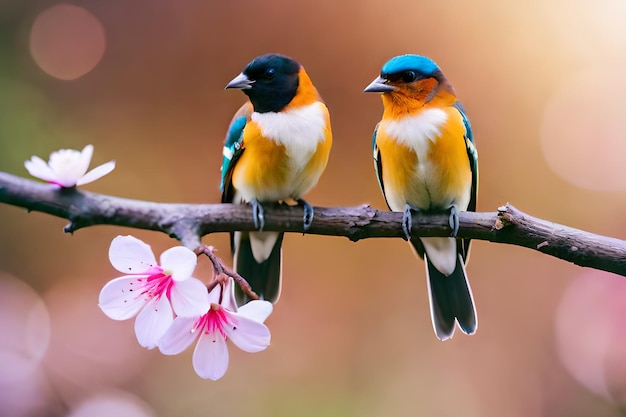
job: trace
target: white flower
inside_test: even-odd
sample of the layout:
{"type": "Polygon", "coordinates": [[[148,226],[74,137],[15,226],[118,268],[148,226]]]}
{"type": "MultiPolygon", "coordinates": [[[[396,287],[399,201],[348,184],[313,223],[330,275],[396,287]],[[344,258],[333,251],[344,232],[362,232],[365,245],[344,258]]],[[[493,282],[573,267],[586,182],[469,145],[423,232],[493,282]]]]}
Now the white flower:
{"type": "Polygon", "coordinates": [[[70,149],[62,149],[51,153],[48,164],[37,156],[32,156],[30,160],[25,161],[25,167],[31,175],[53,184],[66,188],[83,185],[94,181],[111,172],[115,167],[115,161],[110,161],[87,172],[93,153],[93,145],[87,145],[81,152],[70,149]]]}
{"type": "Polygon", "coordinates": [[[272,304],[266,301],[254,300],[237,309],[231,290],[232,280],[223,288],[218,285],[209,294],[210,308],[202,315],[194,317],[177,317],[172,325],[159,341],[159,348],[162,353],[172,355],[180,353],[197,340],[192,361],[194,369],[200,377],[215,380],[220,379],[226,372],[229,361],[229,355],[226,340],[230,339],[236,346],[247,352],[260,352],[269,346],[271,337],[269,329],[263,323],[272,311],[272,304]]]}
{"type": "Polygon", "coordinates": [[[135,330],[138,341],[143,346],[150,349],[156,347],[159,340],[173,322],[175,315],[183,317],[196,317],[206,312],[209,307],[207,288],[201,281],[191,276],[196,266],[197,257],[194,252],[182,246],[173,247],[163,252],[158,265],[150,246],[138,239],[131,236],[118,236],[112,241],[109,251],[109,258],[115,269],[128,275],[114,279],[106,284],[100,292],[99,306],[108,317],[117,320],[125,320],[137,316],[135,323],[135,330]]]}

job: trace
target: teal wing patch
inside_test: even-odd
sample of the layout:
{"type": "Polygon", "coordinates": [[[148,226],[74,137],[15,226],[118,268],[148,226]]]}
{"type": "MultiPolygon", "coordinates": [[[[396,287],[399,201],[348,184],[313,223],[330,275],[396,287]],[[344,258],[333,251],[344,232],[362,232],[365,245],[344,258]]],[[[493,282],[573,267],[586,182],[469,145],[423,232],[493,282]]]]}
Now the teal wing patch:
{"type": "MultiPolygon", "coordinates": [[[[478,185],[478,179],[479,175],[478,166],[478,155],[473,136],[471,125],[464,108],[460,101],[457,101],[453,106],[458,110],[462,117],[465,127],[466,132],[464,137],[466,145],[466,149],[469,160],[472,173],[472,186],[470,200],[467,211],[476,211],[476,204],[478,185]]],[[[470,239],[462,239],[462,250],[463,259],[468,258],[470,239]]]]}
{"type": "Polygon", "coordinates": [[[471,125],[463,106],[458,100],[453,106],[458,110],[462,117],[466,132],[465,137],[466,148],[472,172],[472,186],[471,199],[468,207],[468,211],[475,211],[476,207],[476,198],[478,186],[478,155],[473,136],[471,125]]]}
{"type": "Polygon", "coordinates": [[[372,150],[373,154],[374,166],[378,183],[381,190],[386,201],[384,186],[382,175],[382,164],[380,152],[376,142],[379,125],[377,125],[373,133],[372,140],[372,150]]]}
{"type": "Polygon", "coordinates": [[[223,158],[221,170],[221,178],[220,189],[222,192],[222,203],[232,202],[234,190],[232,189],[231,182],[233,168],[244,149],[243,138],[243,133],[247,120],[247,115],[243,115],[234,118],[230,125],[223,150],[223,158]]]}

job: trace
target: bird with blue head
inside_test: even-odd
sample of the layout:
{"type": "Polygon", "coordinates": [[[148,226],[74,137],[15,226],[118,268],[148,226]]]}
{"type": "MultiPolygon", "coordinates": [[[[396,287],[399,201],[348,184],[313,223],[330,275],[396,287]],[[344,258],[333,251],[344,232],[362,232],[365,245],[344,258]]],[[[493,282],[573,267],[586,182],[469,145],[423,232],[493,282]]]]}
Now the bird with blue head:
{"type": "Polygon", "coordinates": [[[382,93],[383,115],[373,134],[372,148],[378,182],[390,210],[403,213],[403,231],[415,252],[425,260],[432,323],[437,337],[441,340],[452,338],[457,323],[463,333],[474,334],[477,328],[477,317],[472,293],[465,267],[469,254],[470,240],[457,238],[460,211],[475,211],[478,182],[478,157],[468,117],[451,84],[434,61],[426,56],[409,54],[394,57],[384,64],[379,76],[365,88],[365,92],[382,93]],[[437,238],[433,237],[423,238],[411,236],[412,216],[413,211],[426,212],[448,211],[452,237],[437,238]]]}

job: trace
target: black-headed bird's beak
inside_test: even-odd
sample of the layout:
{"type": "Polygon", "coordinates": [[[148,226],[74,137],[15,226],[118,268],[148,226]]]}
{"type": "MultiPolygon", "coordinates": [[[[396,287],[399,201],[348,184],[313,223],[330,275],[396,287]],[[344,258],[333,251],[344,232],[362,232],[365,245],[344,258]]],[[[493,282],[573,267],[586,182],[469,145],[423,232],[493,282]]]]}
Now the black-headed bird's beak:
{"type": "Polygon", "coordinates": [[[249,79],[244,73],[240,73],[239,75],[232,80],[226,85],[225,89],[234,89],[232,88],[244,90],[252,88],[252,83],[253,85],[254,81],[249,79]]]}
{"type": "Polygon", "coordinates": [[[396,89],[396,87],[389,85],[387,80],[379,76],[366,87],[362,92],[376,92],[383,93],[392,91],[396,89]]]}

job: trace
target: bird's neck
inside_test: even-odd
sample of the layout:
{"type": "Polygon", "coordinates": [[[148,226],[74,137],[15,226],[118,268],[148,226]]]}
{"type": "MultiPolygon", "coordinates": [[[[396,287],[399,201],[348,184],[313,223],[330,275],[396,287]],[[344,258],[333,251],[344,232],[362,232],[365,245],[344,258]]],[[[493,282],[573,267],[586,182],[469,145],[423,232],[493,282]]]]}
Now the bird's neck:
{"type": "Polygon", "coordinates": [[[396,119],[409,115],[416,114],[427,108],[440,107],[445,107],[453,105],[457,100],[454,90],[450,83],[445,78],[441,81],[434,78],[427,78],[417,83],[409,90],[396,90],[383,94],[382,97],[384,108],[383,118],[396,119]]]}
{"type": "Polygon", "coordinates": [[[305,68],[300,68],[299,73],[299,82],[297,90],[295,95],[289,104],[285,108],[285,110],[298,108],[302,106],[308,105],[320,100],[320,97],[310,78],[304,69],[305,68]]]}

